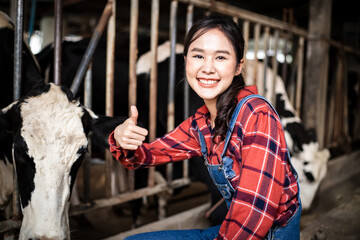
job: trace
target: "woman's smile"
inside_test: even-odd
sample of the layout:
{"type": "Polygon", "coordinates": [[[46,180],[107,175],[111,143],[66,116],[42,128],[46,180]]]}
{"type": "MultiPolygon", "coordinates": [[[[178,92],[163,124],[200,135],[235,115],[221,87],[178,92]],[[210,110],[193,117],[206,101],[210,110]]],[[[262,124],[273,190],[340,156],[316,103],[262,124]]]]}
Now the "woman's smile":
{"type": "Polygon", "coordinates": [[[206,78],[198,78],[199,83],[200,81],[199,85],[201,85],[203,87],[214,87],[218,85],[216,84],[218,84],[220,80],[216,79],[206,78]]]}

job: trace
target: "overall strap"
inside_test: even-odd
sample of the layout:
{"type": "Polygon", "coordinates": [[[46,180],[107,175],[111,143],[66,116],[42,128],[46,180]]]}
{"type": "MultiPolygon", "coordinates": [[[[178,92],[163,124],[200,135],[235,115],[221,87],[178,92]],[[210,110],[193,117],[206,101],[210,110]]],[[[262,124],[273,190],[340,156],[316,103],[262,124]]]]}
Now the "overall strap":
{"type": "MultiPolygon", "coordinates": [[[[254,94],[244,97],[240,102],[239,102],[233,114],[229,124],[229,128],[226,136],[225,143],[222,155],[221,154],[222,159],[225,155],[228,143],[231,137],[237,118],[241,108],[246,101],[252,98],[258,98],[264,100],[272,109],[280,120],[280,118],[276,110],[266,98],[260,95],[254,94]]],[[[296,179],[298,179],[298,175],[295,168],[293,166],[290,159],[290,153],[288,147],[287,149],[287,153],[289,160],[291,166],[295,175],[296,179]]],[[[286,139],[285,142],[286,144],[286,139]]]]}
{"type": "Polygon", "coordinates": [[[240,110],[245,102],[250,99],[255,97],[258,98],[265,99],[263,100],[267,101],[265,98],[260,95],[252,94],[254,95],[249,95],[240,100],[240,101],[237,105],[233,113],[229,124],[229,128],[226,135],[224,147],[223,152],[221,156],[222,157],[225,155],[229,140],[230,140],[235,124],[240,110]]]}
{"type": "Polygon", "coordinates": [[[207,149],[204,136],[203,135],[200,130],[200,128],[198,128],[199,140],[200,140],[201,152],[205,160],[206,160],[207,153],[207,149]]]}

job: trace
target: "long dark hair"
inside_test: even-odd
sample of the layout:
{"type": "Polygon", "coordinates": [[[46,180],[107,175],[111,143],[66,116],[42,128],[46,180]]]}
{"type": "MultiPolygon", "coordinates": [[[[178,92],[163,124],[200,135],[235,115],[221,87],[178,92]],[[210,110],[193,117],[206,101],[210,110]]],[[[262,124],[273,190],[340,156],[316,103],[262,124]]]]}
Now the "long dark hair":
{"type": "MultiPolygon", "coordinates": [[[[189,31],[185,39],[184,46],[184,56],[187,56],[188,49],[191,43],[210,30],[217,29],[224,33],[232,45],[236,55],[237,67],[243,58],[244,50],[244,41],[241,29],[230,17],[212,14],[194,23],[194,24],[189,31]]],[[[229,88],[220,95],[217,101],[216,107],[217,109],[217,115],[215,119],[215,129],[214,136],[220,136],[223,141],[226,137],[226,133],[229,127],[229,123],[232,115],[238,102],[237,99],[238,92],[245,87],[245,83],[242,74],[235,76],[229,88]]]]}

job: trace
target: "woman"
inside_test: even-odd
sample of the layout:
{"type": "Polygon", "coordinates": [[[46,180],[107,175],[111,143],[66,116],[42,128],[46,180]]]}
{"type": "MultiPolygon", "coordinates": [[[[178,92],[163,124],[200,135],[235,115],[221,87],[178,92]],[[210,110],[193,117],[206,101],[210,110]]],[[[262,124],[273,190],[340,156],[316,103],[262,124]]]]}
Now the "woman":
{"type": "Polygon", "coordinates": [[[255,86],[246,86],[241,75],[243,60],[244,41],[239,26],[230,18],[211,15],[193,24],[185,40],[184,53],[186,76],[190,86],[204,101],[205,105],[171,132],[149,144],[143,142],[148,133],[146,129],[136,126],[138,114],[136,107],[131,106],[131,117],[116,128],[109,138],[110,150],[113,154],[125,167],[132,169],[157,165],[203,155],[210,175],[227,202],[228,212],[222,224],[205,230],[179,230],[145,233],[132,236],[127,239],[261,239],[265,238],[270,239],[299,239],[299,230],[301,207],[296,173],[291,164],[287,149],[283,130],[279,119],[275,111],[267,101],[259,96],[253,96],[258,93],[255,86]]]}

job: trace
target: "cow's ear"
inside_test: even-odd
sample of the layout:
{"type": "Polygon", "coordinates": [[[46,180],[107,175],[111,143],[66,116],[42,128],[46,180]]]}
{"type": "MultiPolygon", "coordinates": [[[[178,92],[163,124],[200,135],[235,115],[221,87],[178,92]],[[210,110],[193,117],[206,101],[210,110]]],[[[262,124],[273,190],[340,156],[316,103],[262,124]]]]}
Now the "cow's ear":
{"type": "Polygon", "coordinates": [[[88,134],[92,128],[93,122],[95,120],[99,117],[91,110],[90,109],[83,106],[82,108],[83,112],[81,119],[83,126],[85,134],[88,135],[88,134]]]}
{"type": "Polygon", "coordinates": [[[14,132],[18,129],[19,129],[22,123],[21,119],[19,103],[18,101],[15,101],[8,106],[2,109],[1,112],[0,116],[1,128],[3,128],[4,131],[9,132],[14,132]]]}

